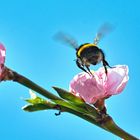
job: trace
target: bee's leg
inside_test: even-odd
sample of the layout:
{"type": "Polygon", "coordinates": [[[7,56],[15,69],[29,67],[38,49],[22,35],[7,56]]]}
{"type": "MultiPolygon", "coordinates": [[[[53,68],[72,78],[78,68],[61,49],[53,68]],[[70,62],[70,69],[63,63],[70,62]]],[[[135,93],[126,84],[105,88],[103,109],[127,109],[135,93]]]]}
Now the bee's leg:
{"type": "Polygon", "coordinates": [[[87,73],[88,73],[86,69],[84,69],[84,67],[78,60],[77,58],[76,62],[77,66],[82,70],[87,73]]]}
{"type": "Polygon", "coordinates": [[[110,66],[108,62],[104,59],[103,60],[103,67],[104,65],[106,76],[107,74],[107,66],[110,68],[116,68],[111,66],[110,66]]]}
{"type": "Polygon", "coordinates": [[[93,73],[90,71],[89,66],[86,65],[86,67],[90,75],[93,76],[93,73]]]}
{"type": "Polygon", "coordinates": [[[104,52],[100,49],[100,50],[102,54],[102,58],[103,56],[102,61],[104,67],[109,66],[107,67],[114,68],[112,67],[111,67],[107,61],[105,60],[105,56],[104,52]]]}
{"type": "Polygon", "coordinates": [[[103,65],[110,67],[108,68],[114,68],[112,67],[111,67],[107,61],[105,60],[103,60],[103,65]]]}
{"type": "Polygon", "coordinates": [[[105,70],[106,76],[107,74],[107,66],[110,67],[107,61],[105,60],[103,60],[103,65],[105,70]]]}
{"type": "Polygon", "coordinates": [[[105,72],[106,76],[108,72],[107,73],[107,69],[106,65],[103,65],[105,70],[105,72]]]}

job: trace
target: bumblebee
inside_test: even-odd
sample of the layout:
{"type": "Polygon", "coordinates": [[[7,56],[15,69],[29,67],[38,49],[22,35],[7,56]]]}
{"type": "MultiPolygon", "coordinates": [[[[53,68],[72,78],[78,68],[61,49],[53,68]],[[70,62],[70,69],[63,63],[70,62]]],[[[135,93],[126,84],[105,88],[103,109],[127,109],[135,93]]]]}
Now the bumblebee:
{"type": "Polygon", "coordinates": [[[105,57],[104,53],[101,49],[96,46],[96,44],[86,43],[87,44],[83,44],[78,48],[76,50],[76,57],[77,55],[76,63],[79,68],[88,73],[92,74],[89,68],[91,64],[92,65],[96,65],[101,62],[102,62],[105,69],[105,73],[107,74],[107,66],[111,67],[105,59],[105,57]]]}
{"type": "Polygon", "coordinates": [[[100,49],[97,45],[101,38],[105,37],[103,36],[105,35],[112,29],[110,25],[106,24],[102,25],[96,36],[93,43],[85,43],[79,46],[76,41],[69,36],[64,35],[66,34],[60,33],[59,35],[59,39],[63,40],[64,41],[70,45],[74,48],[75,48],[76,52],[77,60],[76,58],[76,63],[79,68],[85,72],[90,73],[88,74],[93,75],[91,71],[90,70],[90,65],[96,65],[100,63],[101,61],[103,65],[105,70],[106,76],[107,74],[107,67],[108,67],[112,68],[107,61],[106,61],[104,52],[100,49]]]}

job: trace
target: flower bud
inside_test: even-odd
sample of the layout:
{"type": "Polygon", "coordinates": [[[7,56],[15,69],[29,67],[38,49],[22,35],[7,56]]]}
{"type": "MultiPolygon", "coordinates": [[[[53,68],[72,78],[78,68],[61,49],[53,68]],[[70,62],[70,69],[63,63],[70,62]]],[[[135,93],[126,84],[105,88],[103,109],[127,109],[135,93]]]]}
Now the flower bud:
{"type": "Polygon", "coordinates": [[[5,56],[6,50],[4,46],[2,46],[4,45],[0,43],[0,82],[2,80],[3,74],[2,74],[4,70],[4,68],[5,56]]]}

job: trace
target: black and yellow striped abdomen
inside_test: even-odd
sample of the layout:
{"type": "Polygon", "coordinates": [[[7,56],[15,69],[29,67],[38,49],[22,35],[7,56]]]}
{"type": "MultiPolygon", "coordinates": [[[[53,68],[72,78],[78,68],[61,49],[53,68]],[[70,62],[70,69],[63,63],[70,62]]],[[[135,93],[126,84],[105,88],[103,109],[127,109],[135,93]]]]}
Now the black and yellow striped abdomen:
{"type": "Polygon", "coordinates": [[[78,48],[76,53],[77,57],[80,57],[82,55],[80,54],[84,52],[84,51],[94,47],[95,48],[96,48],[98,47],[94,44],[86,43],[84,44],[83,44],[78,48]]]}

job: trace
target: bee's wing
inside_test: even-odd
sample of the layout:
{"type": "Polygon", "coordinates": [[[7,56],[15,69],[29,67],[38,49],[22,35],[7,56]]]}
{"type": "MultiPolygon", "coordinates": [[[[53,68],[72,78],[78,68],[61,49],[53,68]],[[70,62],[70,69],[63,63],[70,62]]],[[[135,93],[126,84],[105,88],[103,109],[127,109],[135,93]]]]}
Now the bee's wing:
{"type": "Polygon", "coordinates": [[[104,23],[99,29],[94,40],[94,44],[98,44],[100,40],[114,29],[114,26],[108,23],[104,23]]]}
{"type": "Polygon", "coordinates": [[[69,35],[66,34],[62,32],[58,32],[54,37],[54,39],[60,41],[69,45],[75,49],[77,49],[79,47],[77,42],[74,38],[69,35]]]}

